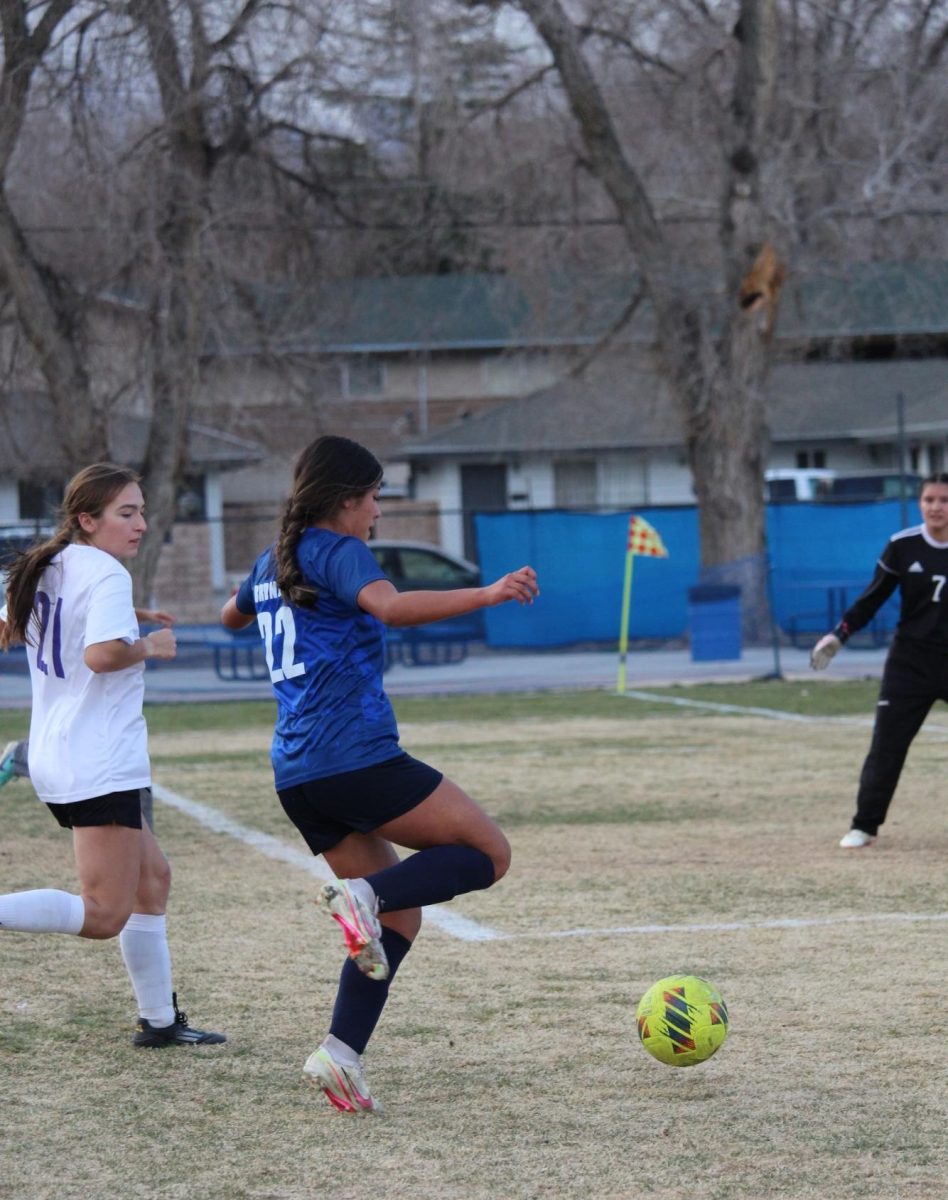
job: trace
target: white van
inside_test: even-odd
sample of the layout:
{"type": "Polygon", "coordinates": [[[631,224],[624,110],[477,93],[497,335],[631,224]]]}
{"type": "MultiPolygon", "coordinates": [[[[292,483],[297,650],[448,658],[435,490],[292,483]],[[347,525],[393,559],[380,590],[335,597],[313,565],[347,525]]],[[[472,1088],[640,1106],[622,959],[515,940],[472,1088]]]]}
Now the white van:
{"type": "Polygon", "coordinates": [[[766,470],[765,475],[765,501],[780,503],[823,499],[830,492],[836,472],[830,469],[816,468],[787,468],[766,470]]]}
{"type": "Polygon", "coordinates": [[[868,472],[841,475],[836,476],[829,485],[824,499],[835,501],[867,502],[881,500],[898,499],[904,496],[911,500],[918,496],[922,477],[916,473],[907,473],[903,475],[898,472],[868,472]]]}

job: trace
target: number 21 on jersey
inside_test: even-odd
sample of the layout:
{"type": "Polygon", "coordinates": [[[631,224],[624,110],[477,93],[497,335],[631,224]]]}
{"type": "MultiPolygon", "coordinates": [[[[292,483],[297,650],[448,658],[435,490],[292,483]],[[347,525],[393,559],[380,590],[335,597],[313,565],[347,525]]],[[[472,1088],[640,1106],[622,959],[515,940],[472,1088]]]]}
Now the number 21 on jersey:
{"type": "Polygon", "coordinates": [[[295,647],[296,635],[295,622],[292,610],[289,606],[281,605],[274,614],[266,610],[257,611],[257,622],[264,642],[265,656],[271,679],[274,683],[299,676],[305,672],[305,663],[295,661],[295,647]],[[275,667],[275,651],[279,655],[280,665],[275,667]]]}

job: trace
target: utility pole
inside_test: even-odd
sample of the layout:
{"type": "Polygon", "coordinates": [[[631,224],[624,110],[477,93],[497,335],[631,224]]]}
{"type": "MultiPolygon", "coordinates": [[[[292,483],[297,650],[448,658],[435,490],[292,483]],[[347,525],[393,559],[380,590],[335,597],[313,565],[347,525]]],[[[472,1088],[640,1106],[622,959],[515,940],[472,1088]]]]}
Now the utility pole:
{"type": "Polygon", "coordinates": [[[907,466],[907,453],[905,431],[905,402],[903,393],[900,391],[897,395],[896,401],[897,417],[897,430],[900,472],[899,487],[901,528],[906,528],[908,523],[906,474],[907,466]]]}

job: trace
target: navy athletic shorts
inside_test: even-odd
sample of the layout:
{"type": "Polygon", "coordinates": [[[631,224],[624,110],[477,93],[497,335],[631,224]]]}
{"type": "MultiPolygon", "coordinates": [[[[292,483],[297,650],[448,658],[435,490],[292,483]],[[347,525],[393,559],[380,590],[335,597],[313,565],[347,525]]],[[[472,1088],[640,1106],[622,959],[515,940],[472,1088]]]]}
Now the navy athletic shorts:
{"type": "Polygon", "coordinates": [[[417,806],[437,788],[443,777],[440,772],[404,753],[379,764],[310,781],[277,791],[284,810],[315,855],[330,849],[352,832],[367,833],[417,806]]]}
{"type": "Polygon", "coordinates": [[[142,829],[142,811],[143,801],[150,798],[150,789],[133,789],[108,794],[90,799],[66,803],[52,803],[46,804],[62,827],[68,829],[95,826],[115,825],[136,829],[142,829]]]}

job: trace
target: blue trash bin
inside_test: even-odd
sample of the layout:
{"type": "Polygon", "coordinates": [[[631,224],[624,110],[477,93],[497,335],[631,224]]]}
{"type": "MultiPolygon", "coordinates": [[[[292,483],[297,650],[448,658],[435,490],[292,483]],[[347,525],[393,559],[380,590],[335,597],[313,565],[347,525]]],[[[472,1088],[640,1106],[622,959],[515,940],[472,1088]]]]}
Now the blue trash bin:
{"type": "Polygon", "coordinates": [[[703,584],[688,589],[688,611],[692,662],[741,659],[741,588],[736,585],[714,584],[703,584]]]}

